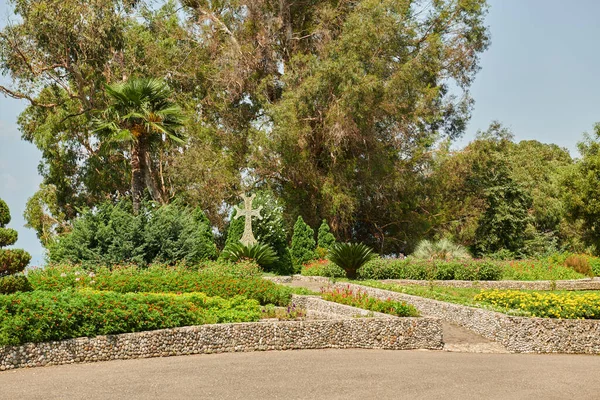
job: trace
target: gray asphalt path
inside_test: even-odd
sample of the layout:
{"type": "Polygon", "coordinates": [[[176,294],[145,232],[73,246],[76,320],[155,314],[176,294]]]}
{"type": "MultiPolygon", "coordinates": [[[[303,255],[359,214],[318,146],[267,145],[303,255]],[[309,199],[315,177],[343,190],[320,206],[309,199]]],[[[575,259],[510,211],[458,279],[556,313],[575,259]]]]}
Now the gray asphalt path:
{"type": "Polygon", "coordinates": [[[204,355],[145,359],[47,367],[0,372],[0,399],[262,399],[558,399],[600,399],[600,356],[567,355],[482,354],[429,351],[337,350],[304,350],[204,355]]]}

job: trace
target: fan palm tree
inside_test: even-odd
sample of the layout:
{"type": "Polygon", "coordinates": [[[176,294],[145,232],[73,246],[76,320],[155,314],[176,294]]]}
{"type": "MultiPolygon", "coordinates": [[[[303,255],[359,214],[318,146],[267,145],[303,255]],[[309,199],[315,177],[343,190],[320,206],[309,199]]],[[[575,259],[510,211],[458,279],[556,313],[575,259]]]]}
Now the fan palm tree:
{"type": "Polygon", "coordinates": [[[120,142],[130,142],[131,188],[134,212],[138,213],[144,189],[148,188],[153,200],[164,204],[167,200],[165,188],[157,184],[151,156],[151,152],[170,143],[184,144],[184,137],[181,129],[184,123],[184,112],[172,99],[172,92],[166,83],[162,80],[150,78],[136,78],[124,82],[106,86],[106,92],[110,99],[110,104],[94,122],[96,132],[107,142],[111,143],[120,142]]]}

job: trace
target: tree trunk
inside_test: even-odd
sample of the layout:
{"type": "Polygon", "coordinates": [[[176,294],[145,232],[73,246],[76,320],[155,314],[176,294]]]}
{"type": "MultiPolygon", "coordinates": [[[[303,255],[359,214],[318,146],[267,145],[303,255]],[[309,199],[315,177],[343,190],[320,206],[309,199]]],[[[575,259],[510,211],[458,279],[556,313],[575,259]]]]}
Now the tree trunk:
{"type": "Polygon", "coordinates": [[[161,204],[166,204],[166,195],[164,191],[160,190],[157,184],[155,176],[152,169],[152,164],[149,152],[147,148],[145,148],[142,160],[143,160],[143,166],[142,170],[146,187],[148,188],[153,200],[161,204]]]}
{"type": "Polygon", "coordinates": [[[131,169],[132,177],[131,186],[133,206],[134,214],[137,215],[140,209],[144,186],[144,182],[142,170],[142,153],[141,149],[142,139],[140,136],[139,140],[132,142],[131,159],[131,169]]]}

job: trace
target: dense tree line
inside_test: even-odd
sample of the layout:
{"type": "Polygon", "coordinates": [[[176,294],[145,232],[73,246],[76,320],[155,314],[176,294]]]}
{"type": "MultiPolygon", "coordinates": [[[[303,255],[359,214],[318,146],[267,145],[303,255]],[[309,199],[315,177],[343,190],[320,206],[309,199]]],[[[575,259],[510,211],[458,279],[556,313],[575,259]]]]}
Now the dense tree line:
{"type": "MultiPolygon", "coordinates": [[[[203,210],[224,244],[232,207],[241,191],[268,191],[281,208],[288,242],[298,215],[315,231],[324,218],[339,241],[362,241],[382,253],[410,252],[421,238],[449,238],[479,254],[509,254],[526,256],[564,248],[582,251],[598,245],[597,175],[600,167],[597,137],[589,137],[581,146],[582,159],[574,161],[565,149],[532,141],[515,143],[509,131],[495,123],[464,149],[451,151],[453,141],[464,132],[473,104],[468,89],[478,70],[479,55],[489,46],[485,0],[337,0],[240,0],[218,1],[190,0],[154,2],[114,0],[11,0],[17,18],[0,33],[0,67],[14,82],[0,90],[6,96],[24,100],[29,104],[18,120],[23,139],[33,143],[43,152],[39,169],[44,181],[27,205],[26,218],[45,245],[51,246],[55,237],[69,231],[76,217],[101,203],[131,200],[137,212],[144,197],[165,205],[176,200],[179,204],[203,210]]],[[[281,246],[279,258],[291,256],[281,246]]]]}

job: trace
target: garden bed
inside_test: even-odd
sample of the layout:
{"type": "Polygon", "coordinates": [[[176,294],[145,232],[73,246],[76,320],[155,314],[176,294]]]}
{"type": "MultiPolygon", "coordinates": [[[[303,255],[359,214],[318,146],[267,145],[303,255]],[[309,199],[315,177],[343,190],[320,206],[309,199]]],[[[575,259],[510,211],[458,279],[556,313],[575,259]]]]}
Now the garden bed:
{"type": "Polygon", "coordinates": [[[371,296],[383,299],[394,299],[407,302],[415,307],[424,315],[435,317],[451,322],[469,329],[489,339],[495,340],[512,352],[535,353],[577,353],[600,354],[600,320],[588,320],[545,318],[511,316],[499,312],[436,300],[360,285],[348,283],[336,283],[334,287],[347,287],[364,290],[371,296]]]}
{"type": "Polygon", "coordinates": [[[299,321],[276,321],[244,323],[213,324],[104,336],[0,347],[0,370],[29,367],[110,360],[210,353],[275,350],[341,348],[390,349],[396,350],[409,349],[441,349],[443,345],[441,322],[434,318],[399,318],[326,301],[314,296],[293,296],[293,303],[296,307],[305,309],[311,319],[299,321]]]}

